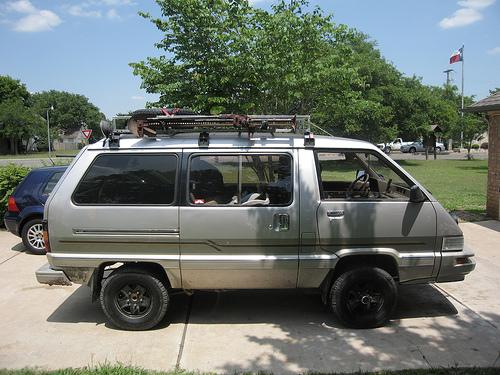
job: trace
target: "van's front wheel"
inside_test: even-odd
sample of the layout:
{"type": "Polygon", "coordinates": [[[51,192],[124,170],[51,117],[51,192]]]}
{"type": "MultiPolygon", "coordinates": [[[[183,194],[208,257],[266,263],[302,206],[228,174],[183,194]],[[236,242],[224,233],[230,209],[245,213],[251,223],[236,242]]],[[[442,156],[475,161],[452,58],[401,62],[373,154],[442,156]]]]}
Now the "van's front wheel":
{"type": "Polygon", "coordinates": [[[384,270],[374,267],[359,267],[342,273],[334,282],[330,291],[330,305],[333,311],[344,325],[354,328],[374,328],[384,325],[389,319],[396,305],[397,299],[397,287],[395,282],[391,275],[384,270]]]}
{"type": "Polygon", "coordinates": [[[124,272],[116,271],[104,281],[101,291],[100,300],[103,310],[110,321],[119,328],[126,330],[146,330],[154,327],[164,318],[169,304],[169,297],[167,289],[163,282],[152,275],[147,273],[133,272],[124,272]]]}

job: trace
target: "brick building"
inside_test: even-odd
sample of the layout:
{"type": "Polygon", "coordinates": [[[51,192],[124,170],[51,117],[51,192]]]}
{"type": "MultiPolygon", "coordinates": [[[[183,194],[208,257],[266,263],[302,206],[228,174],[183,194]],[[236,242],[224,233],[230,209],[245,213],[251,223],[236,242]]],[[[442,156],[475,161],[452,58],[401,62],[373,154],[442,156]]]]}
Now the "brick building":
{"type": "Polygon", "coordinates": [[[488,173],[487,196],[487,212],[489,216],[500,221],[500,91],[492,95],[473,104],[464,110],[468,112],[482,112],[486,113],[489,125],[488,132],[488,173]]]}

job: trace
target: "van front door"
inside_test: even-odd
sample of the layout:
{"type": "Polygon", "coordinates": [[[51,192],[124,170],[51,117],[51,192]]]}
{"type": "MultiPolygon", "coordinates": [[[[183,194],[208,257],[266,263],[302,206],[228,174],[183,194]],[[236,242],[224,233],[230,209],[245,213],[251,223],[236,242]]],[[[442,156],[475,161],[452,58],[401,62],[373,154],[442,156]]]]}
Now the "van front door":
{"type": "Polygon", "coordinates": [[[190,289],[249,288],[295,288],[297,281],[298,257],[298,195],[293,185],[297,175],[293,153],[267,151],[259,153],[229,153],[225,150],[209,152],[185,152],[183,162],[186,178],[185,204],[180,209],[181,243],[181,268],[183,288],[190,289]]]}
{"type": "Polygon", "coordinates": [[[431,202],[427,201],[416,203],[409,201],[410,187],[414,184],[411,180],[381,155],[371,151],[328,150],[315,152],[320,176],[321,202],[317,212],[317,217],[320,245],[323,251],[331,252],[340,256],[362,254],[386,254],[392,256],[399,266],[400,282],[430,278],[433,272],[435,258],[440,255],[436,250],[436,214],[431,202]]]}

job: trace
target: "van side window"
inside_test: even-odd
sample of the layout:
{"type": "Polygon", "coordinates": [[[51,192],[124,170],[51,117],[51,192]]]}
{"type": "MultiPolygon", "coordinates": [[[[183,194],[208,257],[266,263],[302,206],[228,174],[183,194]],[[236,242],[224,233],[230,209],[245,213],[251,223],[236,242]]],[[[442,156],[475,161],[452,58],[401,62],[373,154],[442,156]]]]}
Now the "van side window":
{"type": "Polygon", "coordinates": [[[411,181],[408,181],[397,172],[390,164],[383,160],[377,155],[370,152],[356,152],[317,152],[317,159],[319,166],[321,187],[323,200],[337,199],[378,199],[409,200],[411,181]]]}
{"type": "Polygon", "coordinates": [[[102,155],[97,157],[78,185],[73,195],[73,201],[78,204],[137,205],[135,204],[154,205],[158,204],[165,205],[174,203],[176,181],[177,159],[176,155],[102,155]]]}
{"type": "Polygon", "coordinates": [[[292,158],[288,155],[266,155],[247,154],[243,155],[196,156],[191,158],[189,177],[189,202],[194,205],[218,205],[241,206],[278,206],[289,205],[292,200],[292,158]]]}

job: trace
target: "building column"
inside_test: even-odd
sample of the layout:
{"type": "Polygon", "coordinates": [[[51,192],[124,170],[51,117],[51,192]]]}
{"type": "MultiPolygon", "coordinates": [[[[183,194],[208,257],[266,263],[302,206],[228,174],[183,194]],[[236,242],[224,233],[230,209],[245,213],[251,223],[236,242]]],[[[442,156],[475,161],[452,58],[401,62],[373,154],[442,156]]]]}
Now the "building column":
{"type": "Polygon", "coordinates": [[[489,124],[488,136],[489,140],[488,149],[488,173],[487,196],[487,215],[496,220],[500,220],[500,111],[488,112],[489,124]]]}

